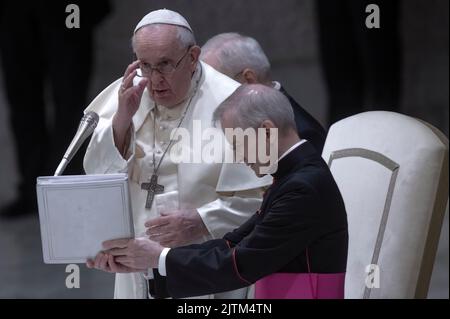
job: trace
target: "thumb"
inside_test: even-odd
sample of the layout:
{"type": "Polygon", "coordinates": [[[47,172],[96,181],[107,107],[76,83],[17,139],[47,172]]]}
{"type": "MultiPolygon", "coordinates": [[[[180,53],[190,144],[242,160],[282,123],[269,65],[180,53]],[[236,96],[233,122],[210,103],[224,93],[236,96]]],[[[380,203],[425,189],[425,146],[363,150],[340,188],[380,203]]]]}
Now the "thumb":
{"type": "Polygon", "coordinates": [[[147,78],[145,78],[141,80],[138,84],[139,89],[139,93],[142,94],[142,93],[145,89],[145,88],[147,85],[149,81],[147,78]]]}

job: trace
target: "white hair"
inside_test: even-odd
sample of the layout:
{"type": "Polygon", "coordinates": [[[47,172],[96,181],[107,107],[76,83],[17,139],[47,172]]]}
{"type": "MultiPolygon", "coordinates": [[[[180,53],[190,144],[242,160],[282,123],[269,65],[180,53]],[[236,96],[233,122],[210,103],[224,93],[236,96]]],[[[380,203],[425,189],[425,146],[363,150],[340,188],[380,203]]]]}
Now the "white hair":
{"type": "Polygon", "coordinates": [[[222,120],[225,113],[230,114],[235,125],[243,129],[251,128],[258,129],[264,121],[268,120],[272,121],[281,133],[286,133],[291,129],[297,131],[293,110],[288,98],[282,93],[277,90],[261,84],[244,84],[236,89],[236,91],[220,104],[213,114],[213,123],[217,123],[218,121],[222,120]]]}
{"type": "Polygon", "coordinates": [[[216,65],[219,71],[233,78],[245,69],[250,68],[255,71],[258,78],[261,82],[270,81],[270,63],[260,44],[253,38],[236,33],[223,33],[215,36],[210,39],[203,45],[201,59],[202,57],[206,59],[209,55],[215,56],[220,65],[216,65]]]}
{"type": "MultiPolygon", "coordinates": [[[[181,48],[185,48],[196,45],[196,42],[194,34],[188,29],[184,27],[176,25],[173,26],[176,27],[177,32],[176,37],[179,42],[179,44],[181,48]]],[[[144,28],[152,27],[156,29],[155,31],[157,32],[160,30],[157,30],[167,24],[152,24],[150,25],[144,26],[138,30],[137,31],[132,37],[131,41],[133,49],[134,47],[135,49],[135,37],[136,33],[140,30],[144,28]]]]}
{"type": "Polygon", "coordinates": [[[187,47],[196,45],[196,42],[194,34],[188,29],[184,27],[178,26],[177,27],[177,38],[180,42],[183,47],[187,47]]]}

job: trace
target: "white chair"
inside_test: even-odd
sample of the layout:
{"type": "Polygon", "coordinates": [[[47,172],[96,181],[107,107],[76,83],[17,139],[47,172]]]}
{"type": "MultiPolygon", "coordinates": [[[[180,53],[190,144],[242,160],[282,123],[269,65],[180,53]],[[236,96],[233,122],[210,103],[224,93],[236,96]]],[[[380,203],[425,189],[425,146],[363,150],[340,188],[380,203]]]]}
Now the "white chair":
{"type": "Polygon", "coordinates": [[[435,128],[419,120],[396,113],[386,112],[367,112],[345,119],[333,125],[330,129],[323,152],[323,157],[330,167],[344,199],[348,215],[349,231],[349,248],[345,294],[345,298],[426,298],[443,220],[448,200],[448,139],[435,128]]]}

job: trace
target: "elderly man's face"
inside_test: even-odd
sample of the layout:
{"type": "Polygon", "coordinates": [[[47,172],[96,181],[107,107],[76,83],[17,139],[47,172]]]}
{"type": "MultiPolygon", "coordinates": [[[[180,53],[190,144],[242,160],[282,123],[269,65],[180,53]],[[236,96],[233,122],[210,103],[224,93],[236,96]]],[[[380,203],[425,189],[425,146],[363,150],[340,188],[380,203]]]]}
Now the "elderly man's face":
{"type": "Polygon", "coordinates": [[[201,48],[195,47],[188,48],[183,46],[177,38],[177,27],[169,25],[151,25],[141,29],[136,33],[134,41],[134,49],[138,60],[140,60],[142,65],[148,65],[157,68],[168,63],[177,68],[170,74],[163,74],[154,69],[150,74],[142,74],[150,79],[147,88],[152,98],[156,103],[169,108],[173,107],[186,100],[191,83],[192,75],[196,68],[201,48]]]}

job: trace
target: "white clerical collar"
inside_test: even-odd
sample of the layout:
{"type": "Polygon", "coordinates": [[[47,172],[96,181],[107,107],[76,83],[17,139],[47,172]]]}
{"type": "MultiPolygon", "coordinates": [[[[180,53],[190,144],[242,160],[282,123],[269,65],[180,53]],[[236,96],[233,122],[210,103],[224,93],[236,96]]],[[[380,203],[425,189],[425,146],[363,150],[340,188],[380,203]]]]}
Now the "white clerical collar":
{"type": "Polygon", "coordinates": [[[280,82],[276,81],[273,81],[272,83],[272,87],[277,90],[280,91],[281,87],[281,86],[280,82]]]}
{"type": "Polygon", "coordinates": [[[285,157],[297,148],[306,142],[308,141],[304,139],[303,139],[301,140],[292,146],[286,151],[282,154],[276,162],[269,166],[267,170],[269,173],[270,174],[275,174],[278,168],[278,163],[285,157]]]}
{"type": "Polygon", "coordinates": [[[295,144],[291,147],[284,153],[281,156],[278,160],[278,162],[280,161],[294,150],[298,147],[308,141],[304,139],[301,140],[297,143],[295,144]]]}

